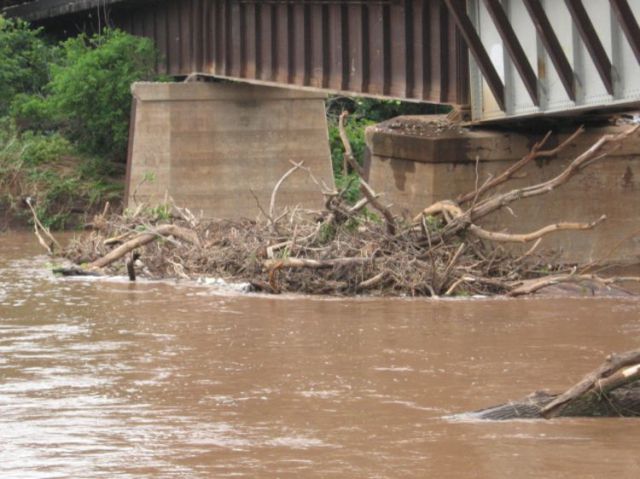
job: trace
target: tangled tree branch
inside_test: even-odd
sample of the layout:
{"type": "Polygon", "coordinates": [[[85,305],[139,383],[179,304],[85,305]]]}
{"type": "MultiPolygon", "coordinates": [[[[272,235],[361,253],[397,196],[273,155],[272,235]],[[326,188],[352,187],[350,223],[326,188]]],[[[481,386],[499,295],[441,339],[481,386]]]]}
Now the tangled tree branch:
{"type": "Polygon", "coordinates": [[[98,269],[103,268],[109,265],[123,257],[128,253],[155,240],[159,237],[173,236],[195,245],[199,245],[200,241],[196,234],[192,231],[172,224],[167,224],[158,226],[145,233],[141,233],[117,247],[106,255],[90,263],[89,269],[98,269]]]}
{"type": "Polygon", "coordinates": [[[550,130],[540,142],[536,143],[528,153],[519,161],[507,169],[497,177],[489,181],[475,190],[459,196],[457,199],[457,204],[462,204],[474,199],[480,198],[483,194],[505,182],[512,178],[517,172],[523,169],[526,165],[539,158],[549,158],[557,155],[576,140],[584,131],[584,127],[581,126],[563,142],[555,148],[548,150],[541,150],[546,144],[552,135],[550,130]]]}

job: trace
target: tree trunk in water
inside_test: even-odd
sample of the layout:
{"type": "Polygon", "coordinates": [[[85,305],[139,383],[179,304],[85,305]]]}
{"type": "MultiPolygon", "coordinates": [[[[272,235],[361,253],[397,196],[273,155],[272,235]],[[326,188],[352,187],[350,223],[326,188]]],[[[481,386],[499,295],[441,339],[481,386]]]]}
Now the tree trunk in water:
{"type": "MultiPolygon", "coordinates": [[[[632,385],[618,389],[600,397],[595,395],[577,400],[566,407],[558,417],[640,417],[640,382],[632,385]]],[[[518,401],[513,402],[470,413],[468,416],[473,419],[488,420],[539,419],[543,419],[542,410],[558,396],[543,392],[537,392],[518,401]]]]}
{"type": "Polygon", "coordinates": [[[616,355],[611,355],[600,367],[586,375],[581,381],[562,394],[555,395],[543,392],[537,392],[521,400],[471,413],[470,417],[474,419],[494,420],[551,418],[560,417],[640,417],[640,349],[616,355]]]}

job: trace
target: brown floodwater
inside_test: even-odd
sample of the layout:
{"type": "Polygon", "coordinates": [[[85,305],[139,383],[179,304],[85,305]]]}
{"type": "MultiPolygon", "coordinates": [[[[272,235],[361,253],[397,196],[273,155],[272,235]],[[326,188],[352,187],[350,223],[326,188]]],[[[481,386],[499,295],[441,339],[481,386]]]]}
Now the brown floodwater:
{"type": "Polygon", "coordinates": [[[549,421],[472,422],[450,416],[515,399],[541,388],[560,390],[576,381],[610,352],[637,348],[640,341],[640,302],[633,299],[412,300],[350,299],[248,296],[192,284],[53,278],[48,263],[29,234],[0,234],[0,478],[350,478],[640,478],[640,421],[632,419],[565,419],[549,421]]]}

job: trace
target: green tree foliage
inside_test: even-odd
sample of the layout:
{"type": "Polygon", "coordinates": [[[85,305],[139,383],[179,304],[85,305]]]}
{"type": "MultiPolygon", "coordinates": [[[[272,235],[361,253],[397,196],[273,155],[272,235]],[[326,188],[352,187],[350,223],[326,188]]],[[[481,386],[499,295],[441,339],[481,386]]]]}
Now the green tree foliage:
{"type": "Polygon", "coordinates": [[[54,50],[45,43],[40,36],[40,29],[30,29],[28,23],[21,20],[6,19],[0,15],[0,116],[4,116],[9,112],[10,106],[17,94],[40,95],[49,80],[49,65],[55,54],[54,50]]]}
{"type": "Polygon", "coordinates": [[[156,51],[150,40],[133,36],[118,30],[111,30],[92,37],[82,35],[65,41],[61,46],[62,52],[60,64],[52,66],[52,80],[49,86],[51,107],[57,119],[72,140],[76,141],[90,153],[107,155],[123,159],[126,153],[131,102],[130,88],[133,81],[155,80],[156,51]]]}
{"type": "Polygon", "coordinates": [[[353,174],[343,175],[343,158],[344,148],[338,131],[338,117],[344,109],[350,112],[345,128],[348,137],[356,160],[362,165],[367,151],[365,136],[365,131],[368,126],[402,115],[419,115],[445,113],[450,109],[446,106],[406,102],[395,100],[382,100],[370,98],[356,98],[337,96],[328,99],[327,113],[329,128],[329,140],[334,174],[336,185],[339,189],[345,189],[347,199],[354,202],[359,198],[359,182],[357,176],[353,174]]]}
{"type": "Polygon", "coordinates": [[[157,53],[151,40],[133,36],[119,30],[105,30],[100,35],[89,36],[82,34],[56,45],[46,43],[39,37],[40,29],[30,30],[25,22],[0,18],[0,116],[9,113],[21,130],[60,131],[85,152],[123,161],[126,153],[131,102],[130,86],[133,82],[158,80],[155,70],[157,53]]]}
{"type": "Polygon", "coordinates": [[[58,44],[49,43],[43,39],[39,29],[30,29],[26,22],[0,17],[0,210],[7,212],[20,221],[31,217],[22,205],[27,197],[33,200],[41,220],[47,225],[60,228],[80,223],[84,214],[91,214],[107,200],[116,200],[121,197],[122,183],[120,176],[126,151],[131,100],[130,85],[135,81],[156,79],[155,70],[157,54],[150,40],[132,36],[117,30],[107,31],[95,36],[81,35],[58,44]]]}
{"type": "Polygon", "coordinates": [[[17,219],[24,221],[30,220],[30,212],[22,205],[27,196],[34,202],[39,217],[46,226],[58,228],[77,224],[80,218],[73,218],[73,212],[90,211],[100,207],[104,200],[113,200],[121,195],[121,182],[110,180],[100,169],[104,163],[93,161],[89,158],[79,158],[72,144],[58,133],[38,133],[30,131],[19,133],[9,125],[0,125],[0,208],[17,219]]]}

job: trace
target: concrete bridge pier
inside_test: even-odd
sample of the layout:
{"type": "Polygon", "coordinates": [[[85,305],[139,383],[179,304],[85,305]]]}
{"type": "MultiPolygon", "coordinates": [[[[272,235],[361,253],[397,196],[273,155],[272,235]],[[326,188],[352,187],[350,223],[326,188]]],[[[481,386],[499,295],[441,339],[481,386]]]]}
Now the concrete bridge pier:
{"type": "MultiPolygon", "coordinates": [[[[333,180],[324,103],[325,95],[282,88],[226,83],[191,82],[187,83],[135,83],[132,88],[134,99],[127,174],[127,203],[130,208],[142,202],[154,206],[170,197],[179,205],[205,217],[226,218],[257,218],[259,211],[252,190],[264,209],[268,210],[272,190],[283,174],[292,167],[290,161],[301,162],[329,186],[333,186],[333,180]]],[[[321,209],[323,205],[323,197],[318,187],[305,172],[299,171],[290,176],[278,191],[277,208],[299,205],[305,208],[321,209]]]]}
{"type": "MultiPolygon", "coordinates": [[[[385,193],[385,200],[393,204],[396,213],[412,216],[434,202],[445,199],[455,199],[458,195],[475,190],[477,157],[477,180],[481,185],[490,175],[494,177],[524,156],[542,135],[477,127],[470,129],[451,124],[443,117],[399,117],[369,128],[366,137],[371,152],[370,181],[376,191],[385,193]]],[[[611,261],[637,264],[640,259],[640,138],[630,138],[608,158],[590,166],[567,183],[549,194],[516,202],[512,208],[487,217],[482,225],[493,230],[524,233],[561,221],[589,222],[606,213],[608,220],[592,231],[554,233],[544,239],[540,247],[562,252],[560,259],[570,262],[611,261]]],[[[503,185],[497,191],[504,191],[541,182],[556,176],[579,154],[583,152],[604,134],[618,132],[630,126],[600,126],[590,128],[556,158],[537,160],[529,164],[518,178],[503,185]]],[[[561,142],[575,130],[568,127],[553,136],[549,143],[549,149],[561,142]]]]}

